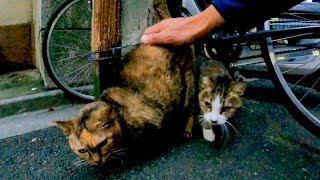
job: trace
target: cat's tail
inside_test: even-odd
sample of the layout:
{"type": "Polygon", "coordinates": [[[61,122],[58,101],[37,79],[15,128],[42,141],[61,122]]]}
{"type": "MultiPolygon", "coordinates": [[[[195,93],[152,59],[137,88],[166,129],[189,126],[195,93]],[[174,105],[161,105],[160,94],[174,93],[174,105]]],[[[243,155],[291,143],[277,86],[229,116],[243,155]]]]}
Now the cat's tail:
{"type": "Polygon", "coordinates": [[[167,5],[166,0],[155,0],[153,1],[156,18],[157,23],[158,22],[164,19],[171,18],[171,16],[167,5]]]}

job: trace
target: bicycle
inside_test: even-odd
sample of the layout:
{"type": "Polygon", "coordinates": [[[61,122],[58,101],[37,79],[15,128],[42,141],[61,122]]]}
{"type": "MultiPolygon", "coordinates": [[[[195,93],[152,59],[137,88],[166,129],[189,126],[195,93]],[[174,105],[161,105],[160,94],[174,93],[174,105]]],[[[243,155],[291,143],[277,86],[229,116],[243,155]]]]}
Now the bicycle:
{"type": "MultiPolygon", "coordinates": [[[[252,30],[243,35],[233,32],[223,32],[212,34],[203,45],[204,53],[211,58],[219,58],[223,55],[225,64],[231,70],[237,70],[241,72],[254,71],[270,72],[272,81],[285,101],[284,104],[288,110],[298,121],[305,128],[318,137],[320,137],[320,66],[320,18],[320,3],[308,4],[304,2],[299,5],[282,14],[277,17],[265,22],[263,27],[252,30]]],[[[44,35],[43,46],[43,57],[44,63],[49,75],[56,85],[69,95],[90,101],[94,100],[92,84],[91,63],[87,59],[91,57],[90,46],[90,19],[84,17],[91,17],[91,1],[77,0],[70,0],[63,3],[50,19],[44,35]],[[68,22],[72,16],[71,14],[76,14],[77,22],[77,27],[69,26],[68,22]],[[66,45],[62,42],[68,37],[68,42],[66,45]],[[81,9],[81,17],[77,14],[81,9]],[[77,63],[71,68],[69,65],[77,63]],[[80,34],[82,38],[76,37],[80,34]],[[78,41],[85,42],[80,44],[78,41]],[[65,63],[68,60],[72,61],[65,63]]],[[[193,15],[204,9],[203,0],[196,0],[194,1],[183,1],[183,16],[193,15]]]]}

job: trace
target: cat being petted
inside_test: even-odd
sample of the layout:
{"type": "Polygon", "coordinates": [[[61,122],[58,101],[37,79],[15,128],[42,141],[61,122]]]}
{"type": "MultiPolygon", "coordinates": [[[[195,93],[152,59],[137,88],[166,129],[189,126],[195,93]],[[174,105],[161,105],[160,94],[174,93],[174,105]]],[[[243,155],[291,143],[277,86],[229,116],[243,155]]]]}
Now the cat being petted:
{"type": "MultiPolygon", "coordinates": [[[[98,100],[85,106],[79,111],[77,115],[69,120],[56,122],[57,126],[62,129],[68,140],[70,147],[78,157],[85,160],[91,164],[98,165],[105,163],[112,159],[123,155],[125,151],[131,148],[138,148],[142,149],[149,145],[149,143],[142,145],[144,141],[148,142],[160,143],[158,139],[170,134],[173,130],[175,135],[179,136],[186,133],[191,134],[193,125],[192,106],[195,100],[194,65],[194,51],[192,47],[188,46],[167,48],[169,47],[141,45],[127,54],[123,61],[120,73],[120,81],[117,86],[106,89],[98,100]]],[[[163,18],[163,16],[170,17],[166,7],[165,0],[154,0],[156,13],[163,18]]],[[[175,137],[169,136],[169,138],[173,139],[175,137]]]]}
{"type": "Polygon", "coordinates": [[[222,64],[223,63],[213,60],[205,60],[200,67],[199,88],[198,101],[201,111],[200,120],[203,133],[203,137],[207,140],[211,142],[215,140],[215,134],[213,131],[212,126],[218,125],[223,126],[227,123],[231,125],[227,120],[235,115],[236,111],[243,106],[243,101],[242,97],[247,86],[246,82],[238,80],[234,81],[227,70],[222,64]]]}

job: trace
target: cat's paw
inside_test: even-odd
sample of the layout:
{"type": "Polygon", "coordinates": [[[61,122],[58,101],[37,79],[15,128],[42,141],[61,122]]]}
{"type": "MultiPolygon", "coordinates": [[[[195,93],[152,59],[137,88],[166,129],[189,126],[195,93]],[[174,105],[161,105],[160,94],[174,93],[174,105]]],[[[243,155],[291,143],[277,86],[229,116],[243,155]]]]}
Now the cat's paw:
{"type": "Polygon", "coordinates": [[[192,132],[188,132],[186,130],[183,134],[183,138],[187,139],[192,138],[192,132]]]}
{"type": "Polygon", "coordinates": [[[215,135],[212,129],[203,129],[203,135],[204,139],[206,139],[208,141],[213,142],[215,139],[215,135]]]}

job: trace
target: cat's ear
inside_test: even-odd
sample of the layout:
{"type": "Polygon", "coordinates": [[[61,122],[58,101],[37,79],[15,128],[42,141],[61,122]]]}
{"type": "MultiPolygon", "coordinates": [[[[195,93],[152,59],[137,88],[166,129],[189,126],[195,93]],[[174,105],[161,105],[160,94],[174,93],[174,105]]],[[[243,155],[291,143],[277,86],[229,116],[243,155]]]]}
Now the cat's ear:
{"type": "Polygon", "coordinates": [[[57,127],[61,129],[66,136],[69,136],[74,130],[76,126],[76,124],[75,120],[71,119],[72,120],[62,121],[56,121],[54,122],[57,127]]]}
{"type": "Polygon", "coordinates": [[[236,93],[240,96],[242,96],[244,93],[247,86],[247,83],[243,81],[244,82],[237,82],[233,81],[230,86],[229,90],[230,90],[236,93]]]}
{"type": "Polygon", "coordinates": [[[212,78],[209,76],[205,76],[201,78],[201,88],[206,89],[204,88],[211,87],[213,89],[217,88],[216,87],[216,81],[212,78]]]}
{"type": "Polygon", "coordinates": [[[245,77],[241,75],[239,71],[236,71],[233,75],[233,79],[237,82],[248,82],[246,78],[245,77]]]}

